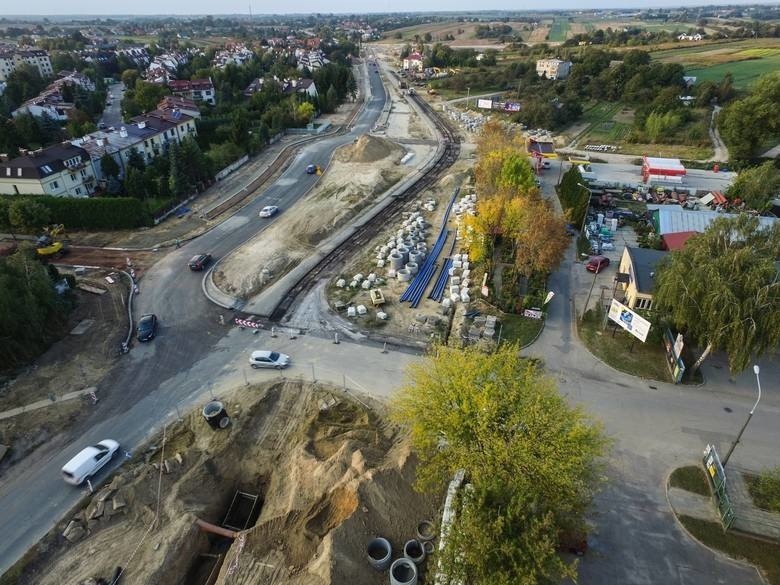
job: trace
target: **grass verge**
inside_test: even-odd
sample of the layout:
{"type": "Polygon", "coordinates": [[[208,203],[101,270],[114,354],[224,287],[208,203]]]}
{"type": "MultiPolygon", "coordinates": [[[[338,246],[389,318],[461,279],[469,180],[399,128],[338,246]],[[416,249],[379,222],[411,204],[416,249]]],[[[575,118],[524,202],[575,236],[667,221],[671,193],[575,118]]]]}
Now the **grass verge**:
{"type": "Polygon", "coordinates": [[[500,322],[501,340],[503,342],[517,343],[521,346],[525,346],[533,341],[544,327],[544,320],[528,318],[521,315],[501,312],[501,310],[479,299],[475,306],[482,314],[489,315],[495,315],[500,322]]]}
{"type": "Polygon", "coordinates": [[[773,512],[780,512],[780,468],[767,471],[758,476],[745,474],[744,477],[749,493],[755,506],[761,509],[773,512]]]}
{"type": "Polygon", "coordinates": [[[759,540],[740,534],[732,532],[725,532],[719,523],[702,520],[680,514],[678,518],[688,531],[699,541],[734,558],[747,561],[760,567],[768,583],[772,585],[780,585],[780,544],[759,540]]]}
{"type": "Polygon", "coordinates": [[[595,356],[614,368],[631,375],[659,381],[670,382],[671,378],[665,362],[666,358],[663,346],[659,343],[648,342],[643,343],[636,339],[628,333],[619,328],[613,332],[613,328],[608,326],[606,330],[602,330],[603,314],[598,315],[590,309],[582,321],[578,321],[578,328],[580,337],[588,350],[595,356]]]}
{"type": "Polygon", "coordinates": [[[709,484],[704,472],[700,467],[695,466],[687,466],[675,469],[669,479],[669,486],[676,487],[694,493],[709,497],[711,494],[709,484]]]}

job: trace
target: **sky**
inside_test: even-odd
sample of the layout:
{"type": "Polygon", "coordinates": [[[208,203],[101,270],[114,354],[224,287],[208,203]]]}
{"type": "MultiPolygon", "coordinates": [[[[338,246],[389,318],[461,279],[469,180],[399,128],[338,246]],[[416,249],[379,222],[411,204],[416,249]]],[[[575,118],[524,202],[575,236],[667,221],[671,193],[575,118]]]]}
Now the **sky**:
{"type": "MultiPolygon", "coordinates": [[[[318,13],[342,13],[436,11],[517,10],[553,10],[558,9],[674,7],[721,4],[754,4],[750,1],[710,2],[680,0],[673,4],[666,0],[655,2],[644,0],[559,0],[549,3],[532,2],[525,0],[489,0],[483,3],[472,0],[373,0],[369,2],[356,0],[252,0],[252,10],[253,14],[318,13]]],[[[130,2],[107,2],[103,0],[73,0],[66,2],[59,0],[36,0],[27,4],[27,15],[125,15],[129,14],[144,15],[174,14],[179,15],[232,14],[247,14],[249,10],[249,0],[167,0],[134,0],[130,2]]],[[[11,12],[7,5],[13,0],[2,0],[5,7],[1,12],[11,12]]],[[[16,2],[12,9],[14,13],[23,5],[16,2]]]]}

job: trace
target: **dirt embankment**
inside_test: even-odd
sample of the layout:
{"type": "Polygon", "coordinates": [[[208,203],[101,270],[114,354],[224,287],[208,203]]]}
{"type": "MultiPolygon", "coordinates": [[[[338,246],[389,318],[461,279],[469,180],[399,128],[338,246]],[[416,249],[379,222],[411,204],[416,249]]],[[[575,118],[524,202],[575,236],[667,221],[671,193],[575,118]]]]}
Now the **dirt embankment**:
{"type": "Polygon", "coordinates": [[[365,545],[378,534],[387,537],[398,549],[414,535],[417,522],[432,516],[436,502],[412,491],[415,464],[405,440],[376,413],[336,392],[299,382],[287,381],[243,390],[225,403],[233,421],[228,429],[214,432],[195,411],[153,439],[153,446],[125,465],[109,486],[97,491],[83,510],[66,520],[39,550],[43,551],[21,574],[18,585],[61,585],[65,574],[73,585],[101,577],[110,579],[117,565],[125,568],[122,583],[156,583],[160,585],[201,585],[209,573],[219,574],[216,584],[267,584],[326,585],[387,583],[387,575],[374,571],[365,559],[365,545]],[[223,523],[236,490],[259,495],[260,509],[256,524],[234,541],[207,536],[193,525],[196,517],[218,525],[223,523]],[[60,536],[67,523],[76,522],[77,542],[71,543],[60,536]]]}
{"type": "Polygon", "coordinates": [[[359,212],[377,201],[380,196],[412,169],[398,164],[405,152],[403,148],[381,138],[365,135],[352,144],[342,148],[335,154],[333,162],[314,189],[291,209],[285,211],[270,229],[264,231],[218,265],[213,277],[218,287],[229,294],[245,298],[255,295],[312,253],[317,244],[356,216],[359,212]]]}

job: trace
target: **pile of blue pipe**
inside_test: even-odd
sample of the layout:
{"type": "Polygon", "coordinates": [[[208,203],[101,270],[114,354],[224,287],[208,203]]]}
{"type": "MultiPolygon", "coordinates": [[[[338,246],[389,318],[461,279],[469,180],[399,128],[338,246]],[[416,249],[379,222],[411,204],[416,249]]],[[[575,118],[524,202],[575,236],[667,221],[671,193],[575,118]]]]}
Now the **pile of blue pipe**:
{"type": "Polygon", "coordinates": [[[452,258],[447,258],[443,265],[440,273],[428,298],[441,303],[449,274],[449,271],[452,266],[452,258]]]}
{"type": "Polygon", "coordinates": [[[438,238],[431,251],[417,274],[401,297],[400,302],[409,301],[412,308],[417,308],[428,285],[436,270],[436,264],[438,257],[446,242],[449,232],[446,228],[447,223],[451,210],[459,193],[460,187],[455,189],[444,215],[438,238]]]}

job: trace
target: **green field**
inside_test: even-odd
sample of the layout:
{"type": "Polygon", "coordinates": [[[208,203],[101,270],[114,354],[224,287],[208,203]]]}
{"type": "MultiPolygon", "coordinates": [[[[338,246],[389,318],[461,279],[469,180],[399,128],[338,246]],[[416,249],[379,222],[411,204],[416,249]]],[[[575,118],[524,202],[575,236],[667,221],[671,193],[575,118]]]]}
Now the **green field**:
{"type": "Polygon", "coordinates": [[[780,54],[775,56],[721,64],[702,68],[686,69],[686,75],[697,77],[697,81],[711,80],[716,82],[721,80],[725,74],[730,72],[733,76],[734,86],[740,89],[745,89],[762,75],[773,72],[780,71],[780,54]]]}
{"type": "Polygon", "coordinates": [[[551,26],[548,37],[550,41],[557,42],[564,42],[567,38],[569,30],[569,21],[565,18],[555,18],[551,26]]]}
{"type": "Polygon", "coordinates": [[[686,70],[686,74],[697,77],[701,81],[707,80],[720,81],[726,73],[732,72],[735,87],[744,89],[762,75],[780,70],[780,39],[751,39],[731,42],[701,43],[652,52],[653,59],[665,62],[682,64],[686,70]]]}

